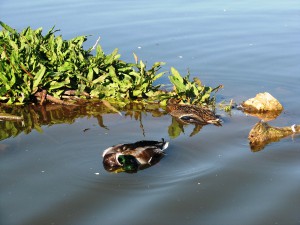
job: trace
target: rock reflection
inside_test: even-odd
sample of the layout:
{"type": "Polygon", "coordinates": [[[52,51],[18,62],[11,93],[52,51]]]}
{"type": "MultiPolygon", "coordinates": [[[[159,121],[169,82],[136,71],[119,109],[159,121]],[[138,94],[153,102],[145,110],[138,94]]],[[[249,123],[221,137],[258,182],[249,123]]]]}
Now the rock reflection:
{"type": "Polygon", "coordinates": [[[256,123],[254,127],[251,130],[248,137],[250,144],[251,150],[255,152],[258,151],[262,150],[265,146],[272,142],[277,142],[281,140],[283,138],[291,135],[300,132],[300,127],[299,125],[295,125],[288,127],[274,127],[269,125],[268,123],[260,121],[261,122],[256,123]]]}
{"type": "Polygon", "coordinates": [[[280,115],[282,111],[269,111],[261,113],[262,112],[248,112],[245,110],[242,111],[247,115],[251,116],[256,117],[259,119],[263,120],[265,122],[270,121],[275,119],[280,115]]]}
{"type": "Polygon", "coordinates": [[[103,158],[103,165],[105,169],[109,172],[119,173],[122,172],[131,173],[135,173],[140,170],[148,168],[158,163],[165,155],[164,151],[168,146],[170,144],[162,139],[162,141],[147,141],[147,140],[135,142],[136,143],[119,144],[108,148],[104,151],[102,156],[103,158]]]}

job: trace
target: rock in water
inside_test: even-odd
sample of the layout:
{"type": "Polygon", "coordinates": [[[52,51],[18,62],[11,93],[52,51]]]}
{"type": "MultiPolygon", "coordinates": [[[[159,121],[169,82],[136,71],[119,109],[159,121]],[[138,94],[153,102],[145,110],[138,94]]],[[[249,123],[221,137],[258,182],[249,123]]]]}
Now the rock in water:
{"type": "Polygon", "coordinates": [[[267,92],[263,92],[265,93],[260,93],[256,95],[256,97],[249,99],[241,104],[242,109],[244,112],[253,116],[260,117],[258,118],[263,119],[266,121],[274,119],[278,116],[279,116],[283,109],[283,107],[277,99],[267,92]]]}

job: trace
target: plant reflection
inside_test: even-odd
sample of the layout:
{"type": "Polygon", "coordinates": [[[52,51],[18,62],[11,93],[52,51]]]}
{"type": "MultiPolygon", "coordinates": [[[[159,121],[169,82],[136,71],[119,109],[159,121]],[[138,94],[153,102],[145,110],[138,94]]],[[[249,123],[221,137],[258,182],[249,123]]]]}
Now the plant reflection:
{"type": "MultiPolygon", "coordinates": [[[[186,122],[175,117],[172,117],[172,122],[168,129],[168,133],[170,137],[171,138],[173,139],[178,137],[181,133],[184,133],[184,126],[186,126],[190,124],[186,122]]],[[[202,129],[203,125],[200,125],[194,124],[195,127],[190,135],[190,137],[196,134],[202,129]]]]}
{"type": "MultiPolygon", "coordinates": [[[[51,126],[57,124],[70,124],[74,123],[76,119],[86,117],[90,118],[93,117],[97,119],[99,126],[105,129],[109,129],[105,124],[103,117],[104,114],[115,113],[108,107],[100,101],[92,101],[88,103],[80,105],[70,105],[66,106],[62,105],[47,104],[42,106],[38,105],[18,106],[0,105],[0,112],[3,114],[13,115],[22,118],[22,120],[4,120],[0,121],[0,141],[10,137],[15,137],[23,132],[23,133],[28,134],[34,130],[42,133],[42,126],[51,126]]],[[[129,117],[139,121],[141,129],[145,137],[144,127],[142,121],[142,116],[149,113],[154,117],[159,117],[166,114],[166,112],[160,109],[159,104],[150,104],[146,105],[140,104],[128,104],[121,110],[125,112],[125,117],[129,117]]]]}
{"type": "MultiPolygon", "coordinates": [[[[18,116],[24,120],[8,120],[0,121],[0,141],[11,137],[15,137],[22,133],[28,134],[34,130],[42,132],[42,126],[51,126],[57,124],[70,124],[74,123],[76,119],[85,117],[92,118],[90,117],[96,118],[100,127],[107,130],[110,128],[105,123],[103,116],[110,113],[117,113],[110,107],[108,107],[100,101],[92,101],[88,103],[80,105],[70,105],[66,106],[62,105],[49,104],[41,106],[40,105],[16,106],[0,105],[0,113],[18,116]]],[[[142,133],[145,137],[145,129],[143,123],[143,116],[150,114],[154,117],[160,117],[168,113],[157,104],[132,104],[127,105],[121,109],[123,111],[123,115],[139,122],[142,133]]],[[[173,139],[178,137],[182,133],[184,133],[184,127],[190,124],[186,121],[176,117],[172,117],[172,121],[168,128],[168,135],[173,139]]],[[[204,125],[193,124],[195,129],[191,132],[190,136],[196,135],[204,125]]],[[[88,130],[85,128],[84,132],[88,130]]]]}

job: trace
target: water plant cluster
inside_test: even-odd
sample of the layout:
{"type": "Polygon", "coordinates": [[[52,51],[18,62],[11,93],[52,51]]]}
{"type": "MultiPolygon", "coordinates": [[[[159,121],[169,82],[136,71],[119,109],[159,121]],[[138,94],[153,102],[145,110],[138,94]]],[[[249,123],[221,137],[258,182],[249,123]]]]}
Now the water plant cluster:
{"type": "Polygon", "coordinates": [[[154,81],[167,73],[159,71],[164,64],[163,62],[155,62],[150,69],[146,69],[146,64],[134,54],[134,63],[128,63],[121,60],[117,48],[110,54],[105,54],[99,43],[85,51],[82,44],[87,40],[87,36],[79,36],[65,41],[61,35],[56,36],[57,30],[53,27],[44,36],[41,28],[34,30],[29,27],[20,32],[1,22],[2,29],[0,33],[0,103],[21,105],[33,102],[38,102],[42,104],[47,101],[63,104],[70,104],[78,99],[87,99],[91,98],[102,99],[116,103],[125,103],[136,101],[158,102],[164,105],[170,97],[180,98],[184,102],[194,104],[212,104],[214,97],[210,95],[222,86],[214,88],[203,85],[199,79],[190,80],[189,75],[182,76],[173,66],[169,73],[169,80],[174,85],[172,90],[163,90],[163,84],[154,85],[154,81]]]}

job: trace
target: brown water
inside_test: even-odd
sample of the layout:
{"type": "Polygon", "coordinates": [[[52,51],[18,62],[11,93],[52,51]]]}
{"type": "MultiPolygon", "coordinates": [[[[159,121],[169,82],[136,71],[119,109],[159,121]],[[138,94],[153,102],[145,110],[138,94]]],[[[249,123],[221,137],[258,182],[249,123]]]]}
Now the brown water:
{"type": "MultiPolygon", "coordinates": [[[[12,125],[1,122],[0,163],[0,224],[8,225],[27,224],[173,224],[247,224],[251,225],[272,224],[300,224],[300,158],[299,135],[294,135],[269,144],[262,151],[252,152],[247,139],[250,130],[258,120],[233,109],[231,116],[218,110],[224,122],[222,127],[206,126],[190,138],[194,127],[189,125],[175,138],[171,138],[169,130],[173,120],[168,114],[147,112],[128,115],[108,114],[94,107],[87,109],[70,109],[32,113],[29,121],[38,121],[30,126],[12,125]],[[117,143],[130,142],[146,139],[157,140],[162,138],[171,142],[166,156],[156,165],[133,174],[121,173],[112,175],[103,169],[101,154],[104,149],[117,143]]],[[[61,1],[57,3],[46,1],[41,2],[14,0],[0,4],[1,21],[19,29],[30,25],[35,28],[43,26],[46,30],[56,24],[65,38],[86,34],[93,34],[86,46],[92,46],[100,34],[104,50],[108,52],[118,46],[125,61],[133,60],[132,51],[150,64],[155,61],[167,61],[166,71],[172,65],[184,73],[188,67],[193,76],[197,76],[207,85],[224,84],[225,88],[217,94],[217,101],[232,99],[240,102],[267,90],[283,104],[285,110],[276,120],[269,123],[274,126],[288,126],[299,123],[300,43],[300,2],[291,0],[266,2],[256,1],[230,2],[218,1],[108,1],[61,1]]],[[[168,84],[167,76],[161,81],[168,84]]]]}

